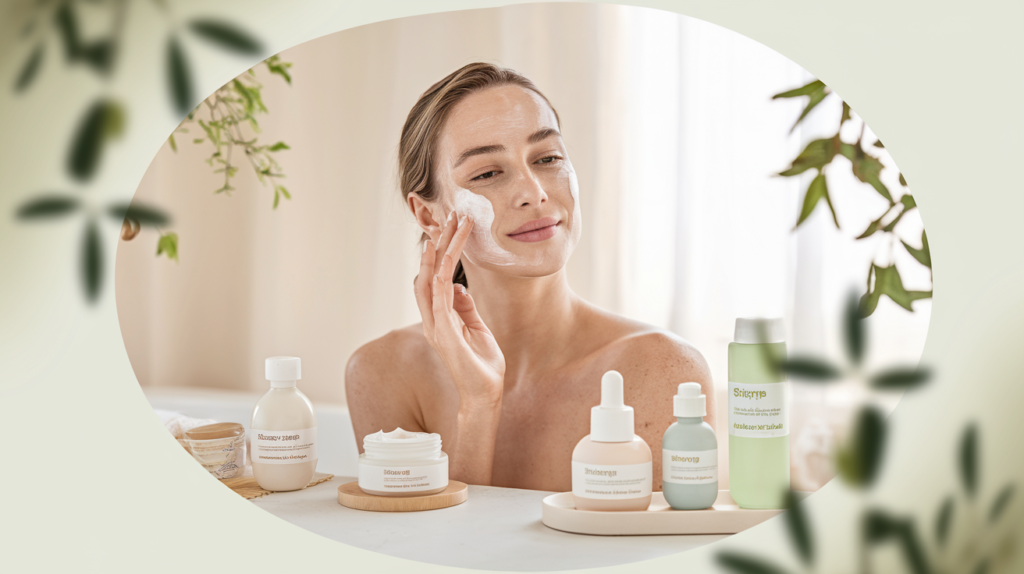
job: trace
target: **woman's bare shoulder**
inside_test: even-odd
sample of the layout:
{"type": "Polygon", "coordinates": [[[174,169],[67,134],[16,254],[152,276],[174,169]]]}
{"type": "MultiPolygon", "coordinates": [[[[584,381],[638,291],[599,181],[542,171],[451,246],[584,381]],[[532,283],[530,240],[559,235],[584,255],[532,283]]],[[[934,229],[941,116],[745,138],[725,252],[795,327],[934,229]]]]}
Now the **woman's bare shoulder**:
{"type": "Polygon", "coordinates": [[[345,378],[347,388],[364,385],[374,381],[401,381],[413,369],[423,370],[424,365],[429,365],[435,354],[423,334],[422,324],[416,324],[390,331],[386,334],[363,345],[352,354],[347,363],[345,378]]]}
{"type": "Polygon", "coordinates": [[[645,379],[649,377],[670,378],[678,382],[690,381],[711,383],[711,375],[707,363],[698,349],[680,336],[670,331],[601,310],[595,319],[610,336],[600,351],[609,367],[619,371],[626,377],[645,379]]]}

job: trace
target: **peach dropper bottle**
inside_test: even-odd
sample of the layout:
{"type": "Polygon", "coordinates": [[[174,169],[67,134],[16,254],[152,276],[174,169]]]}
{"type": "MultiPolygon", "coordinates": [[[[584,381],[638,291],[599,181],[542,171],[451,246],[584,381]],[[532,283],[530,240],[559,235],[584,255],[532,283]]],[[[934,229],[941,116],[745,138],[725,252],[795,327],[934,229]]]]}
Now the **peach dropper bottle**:
{"type": "Polygon", "coordinates": [[[578,443],[572,454],[572,489],[575,505],[578,510],[607,511],[644,511],[651,503],[653,474],[651,450],[645,441],[634,433],[634,410],[624,404],[623,377],[616,371],[607,371],[601,379],[601,404],[592,408],[591,432],[578,443]]]}

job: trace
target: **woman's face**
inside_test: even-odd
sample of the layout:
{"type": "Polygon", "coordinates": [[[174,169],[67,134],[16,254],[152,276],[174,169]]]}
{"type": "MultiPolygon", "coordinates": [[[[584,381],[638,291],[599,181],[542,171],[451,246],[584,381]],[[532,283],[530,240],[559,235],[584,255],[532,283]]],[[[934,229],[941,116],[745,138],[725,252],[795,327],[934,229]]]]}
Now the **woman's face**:
{"type": "Polygon", "coordinates": [[[543,276],[552,274],[564,266],[580,237],[581,223],[576,176],[568,157],[552,110],[543,99],[533,92],[517,86],[503,86],[483,90],[467,96],[454,107],[440,136],[435,178],[440,190],[437,216],[446,218],[450,211],[474,217],[474,227],[463,253],[470,263],[481,267],[508,269],[525,276],[543,276]]]}

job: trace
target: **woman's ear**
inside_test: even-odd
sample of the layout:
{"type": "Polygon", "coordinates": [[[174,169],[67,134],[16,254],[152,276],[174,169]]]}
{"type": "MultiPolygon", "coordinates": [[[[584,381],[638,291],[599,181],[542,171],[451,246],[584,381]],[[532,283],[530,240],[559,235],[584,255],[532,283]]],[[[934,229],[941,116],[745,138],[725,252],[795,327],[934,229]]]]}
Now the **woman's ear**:
{"type": "Polygon", "coordinates": [[[435,214],[434,210],[440,207],[436,202],[426,202],[417,193],[413,192],[407,196],[408,205],[415,218],[417,223],[426,234],[436,243],[440,236],[442,226],[439,222],[444,220],[439,213],[435,214]]]}

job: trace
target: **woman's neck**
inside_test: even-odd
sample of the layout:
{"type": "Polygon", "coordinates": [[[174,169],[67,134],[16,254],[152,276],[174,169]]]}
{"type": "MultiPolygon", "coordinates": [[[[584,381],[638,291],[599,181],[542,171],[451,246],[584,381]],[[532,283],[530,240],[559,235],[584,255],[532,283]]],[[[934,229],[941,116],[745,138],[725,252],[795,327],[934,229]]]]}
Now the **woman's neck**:
{"type": "Polygon", "coordinates": [[[493,334],[506,360],[506,386],[538,372],[561,366],[573,341],[577,322],[584,307],[581,300],[569,287],[564,268],[552,275],[544,277],[512,277],[485,269],[467,266],[466,270],[470,293],[481,317],[493,334]]]}

